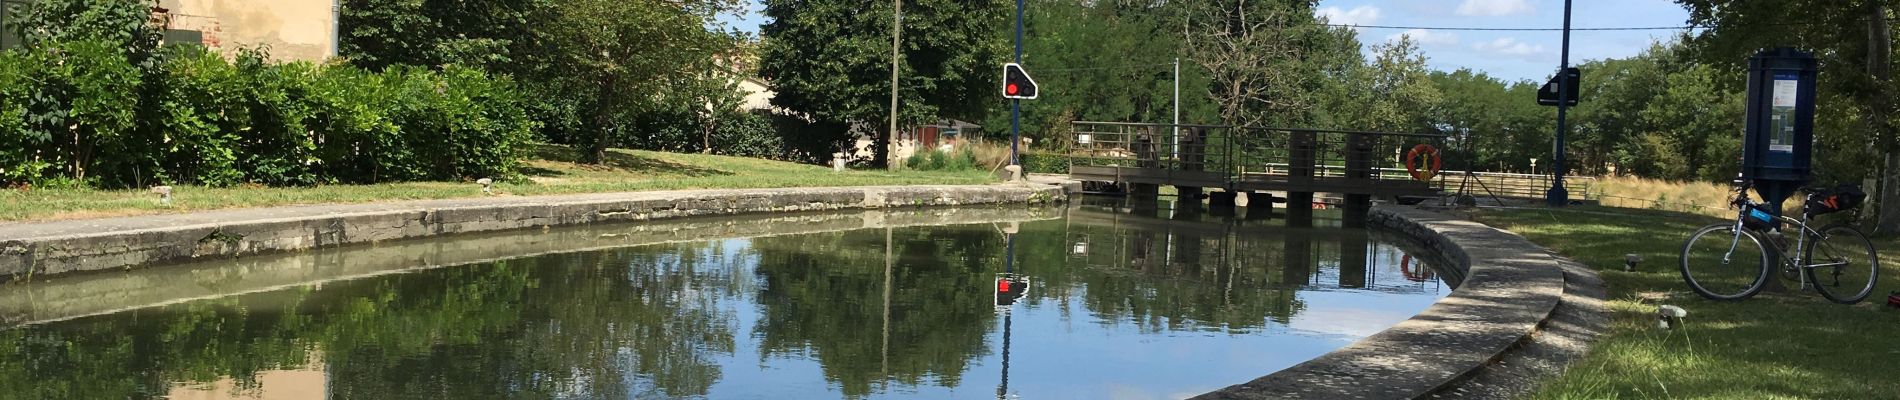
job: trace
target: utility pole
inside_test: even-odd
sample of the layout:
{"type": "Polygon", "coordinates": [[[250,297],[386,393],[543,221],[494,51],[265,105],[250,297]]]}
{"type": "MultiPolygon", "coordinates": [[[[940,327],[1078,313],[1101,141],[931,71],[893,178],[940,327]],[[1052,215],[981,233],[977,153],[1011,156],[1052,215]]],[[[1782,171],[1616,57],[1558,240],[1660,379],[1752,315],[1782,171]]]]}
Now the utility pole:
{"type": "Polygon", "coordinates": [[[1569,68],[1568,59],[1570,47],[1571,19],[1571,0],[1565,0],[1562,39],[1561,61],[1558,80],[1559,92],[1557,107],[1557,129],[1551,169],[1554,179],[1547,193],[1547,204],[1553,207],[1562,207],[1568,204],[1568,193],[1564,185],[1565,163],[1565,137],[1567,130],[1566,116],[1571,87],[1565,83],[1569,68]]]}
{"type": "MultiPolygon", "coordinates": [[[[890,130],[883,146],[893,147],[898,136],[898,126],[899,96],[898,89],[900,52],[899,47],[901,32],[901,14],[902,0],[894,0],[893,19],[893,30],[891,72],[891,97],[890,130]]],[[[887,157],[895,154],[888,148],[884,153],[887,157]]],[[[885,159],[887,167],[894,166],[885,159]]]]}
{"type": "MultiPolygon", "coordinates": [[[[1010,165],[1020,165],[1019,159],[1020,133],[1020,99],[1011,99],[1012,104],[1011,119],[1011,145],[1010,165]]],[[[1016,6],[1014,62],[1020,65],[1022,61],[1024,0],[1016,0],[1016,6]]]]}

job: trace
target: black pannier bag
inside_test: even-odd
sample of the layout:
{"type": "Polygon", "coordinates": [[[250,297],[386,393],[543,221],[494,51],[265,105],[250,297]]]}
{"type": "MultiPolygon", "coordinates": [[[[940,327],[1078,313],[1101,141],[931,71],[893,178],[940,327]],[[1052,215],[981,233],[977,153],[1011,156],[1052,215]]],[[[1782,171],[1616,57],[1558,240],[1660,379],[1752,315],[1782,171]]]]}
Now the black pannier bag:
{"type": "Polygon", "coordinates": [[[1852,209],[1859,206],[1866,199],[1867,195],[1858,185],[1846,184],[1829,189],[1817,189],[1810,194],[1805,205],[1807,212],[1811,215],[1819,215],[1852,209]]]}

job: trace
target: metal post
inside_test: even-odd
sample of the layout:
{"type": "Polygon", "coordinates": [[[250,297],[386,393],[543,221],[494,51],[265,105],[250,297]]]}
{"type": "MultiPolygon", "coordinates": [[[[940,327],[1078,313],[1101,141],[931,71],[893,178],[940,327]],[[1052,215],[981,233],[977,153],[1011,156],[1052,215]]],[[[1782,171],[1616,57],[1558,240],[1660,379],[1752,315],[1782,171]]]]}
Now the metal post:
{"type": "MultiPolygon", "coordinates": [[[[900,53],[899,47],[901,32],[901,14],[902,0],[895,0],[893,12],[893,36],[891,70],[891,96],[890,131],[884,145],[893,148],[898,136],[898,130],[899,94],[898,90],[900,53]]],[[[888,156],[894,155],[894,149],[887,149],[884,154],[888,156]]],[[[888,163],[889,160],[882,160],[888,163]]]]}
{"type": "Polygon", "coordinates": [[[1557,123],[1558,127],[1555,138],[1555,147],[1551,169],[1553,173],[1554,179],[1550,188],[1547,192],[1547,201],[1550,206],[1559,207],[1567,205],[1568,201],[1568,194],[1563,182],[1565,163],[1565,136],[1567,129],[1567,123],[1566,118],[1570,87],[1564,84],[1566,71],[1569,67],[1568,60],[1570,45],[1571,15],[1571,0],[1565,0],[1564,20],[1562,37],[1561,64],[1558,74],[1559,90],[1558,96],[1557,123]]]}
{"type": "Polygon", "coordinates": [[[1180,151],[1180,125],[1181,121],[1180,116],[1180,69],[1179,58],[1174,58],[1173,67],[1174,80],[1173,85],[1173,120],[1174,126],[1173,130],[1174,140],[1174,157],[1177,161],[1181,158],[1180,151]]]}
{"type": "MultiPolygon", "coordinates": [[[[334,58],[340,55],[341,41],[341,22],[342,0],[333,0],[333,23],[332,48],[329,57],[334,58]]],[[[7,8],[1,5],[0,8],[7,8]]]]}
{"type": "MultiPolygon", "coordinates": [[[[1011,152],[1010,165],[1019,165],[1020,125],[1020,99],[1012,99],[1011,124],[1011,142],[1010,146],[1011,152]]],[[[1024,0],[1016,0],[1015,44],[1014,59],[1017,64],[1022,64],[1024,0]]]]}

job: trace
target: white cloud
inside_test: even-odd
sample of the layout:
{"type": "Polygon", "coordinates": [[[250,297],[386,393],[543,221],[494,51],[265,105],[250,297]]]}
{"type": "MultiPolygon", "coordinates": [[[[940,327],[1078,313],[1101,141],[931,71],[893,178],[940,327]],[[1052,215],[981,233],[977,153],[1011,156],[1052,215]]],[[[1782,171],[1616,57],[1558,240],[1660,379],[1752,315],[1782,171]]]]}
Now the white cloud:
{"type": "Polygon", "coordinates": [[[1412,29],[1387,36],[1387,41],[1397,41],[1402,37],[1410,37],[1413,41],[1422,45],[1454,45],[1458,43],[1459,39],[1457,35],[1451,33],[1441,32],[1425,29],[1412,29]]]}
{"type": "Polygon", "coordinates": [[[1342,25],[1374,25],[1380,19],[1382,12],[1379,8],[1371,6],[1359,6],[1346,11],[1338,7],[1324,7],[1317,11],[1318,16],[1326,18],[1328,23],[1342,25]]]}
{"type": "Polygon", "coordinates": [[[1456,9],[1456,14],[1462,16],[1507,16],[1532,14],[1536,9],[1525,0],[1466,0],[1456,9]]]}
{"type": "Polygon", "coordinates": [[[1541,45],[1534,45],[1522,42],[1510,37],[1504,37],[1492,41],[1473,44],[1472,48],[1480,51],[1494,53],[1501,55],[1526,59],[1534,59],[1545,53],[1545,47],[1541,45]]]}

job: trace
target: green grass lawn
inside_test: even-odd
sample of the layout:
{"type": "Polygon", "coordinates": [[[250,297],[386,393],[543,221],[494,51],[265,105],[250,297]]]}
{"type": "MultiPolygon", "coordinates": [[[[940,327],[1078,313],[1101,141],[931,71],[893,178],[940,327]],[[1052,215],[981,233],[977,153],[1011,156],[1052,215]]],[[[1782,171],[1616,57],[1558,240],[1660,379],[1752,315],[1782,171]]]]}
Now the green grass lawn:
{"type": "Polygon", "coordinates": [[[1600,270],[1608,287],[1611,322],[1586,358],[1574,363],[1565,374],[1544,384],[1532,397],[1543,399],[1688,398],[1900,399],[1900,311],[1885,306],[1887,293],[1900,289],[1900,243],[1891,238],[1875,238],[1884,259],[1880,285],[1868,301],[1852,306],[1835,304],[1810,291],[1764,294],[1742,302],[1707,301],[1690,291],[1680,277],[1677,261],[1679,248],[1694,229],[1717,220],[1704,216],[1658,211],[1594,207],[1562,209],[1483,210],[1476,215],[1479,221],[1516,232],[1533,241],[1600,270]],[[1654,313],[1658,304],[1673,304],[1689,310],[1685,329],[1659,330],[1654,313]],[[1625,253],[1641,254],[1645,260],[1637,272],[1621,272],[1625,253]]]}
{"type": "MultiPolygon", "coordinates": [[[[614,149],[605,165],[585,165],[573,163],[573,150],[543,145],[523,165],[524,178],[495,184],[498,195],[519,196],[685,189],[762,188],[934,184],[982,184],[996,181],[988,171],[937,172],[913,171],[862,171],[834,172],[825,167],[749,158],[614,149]]],[[[440,199],[482,196],[479,185],[469,182],[411,182],[368,185],[335,185],[275,188],[247,187],[176,187],[172,206],[161,205],[149,190],[36,189],[26,190],[0,190],[0,221],[90,218],[230,208],[308,204],[357,203],[392,200],[440,199]]]]}

